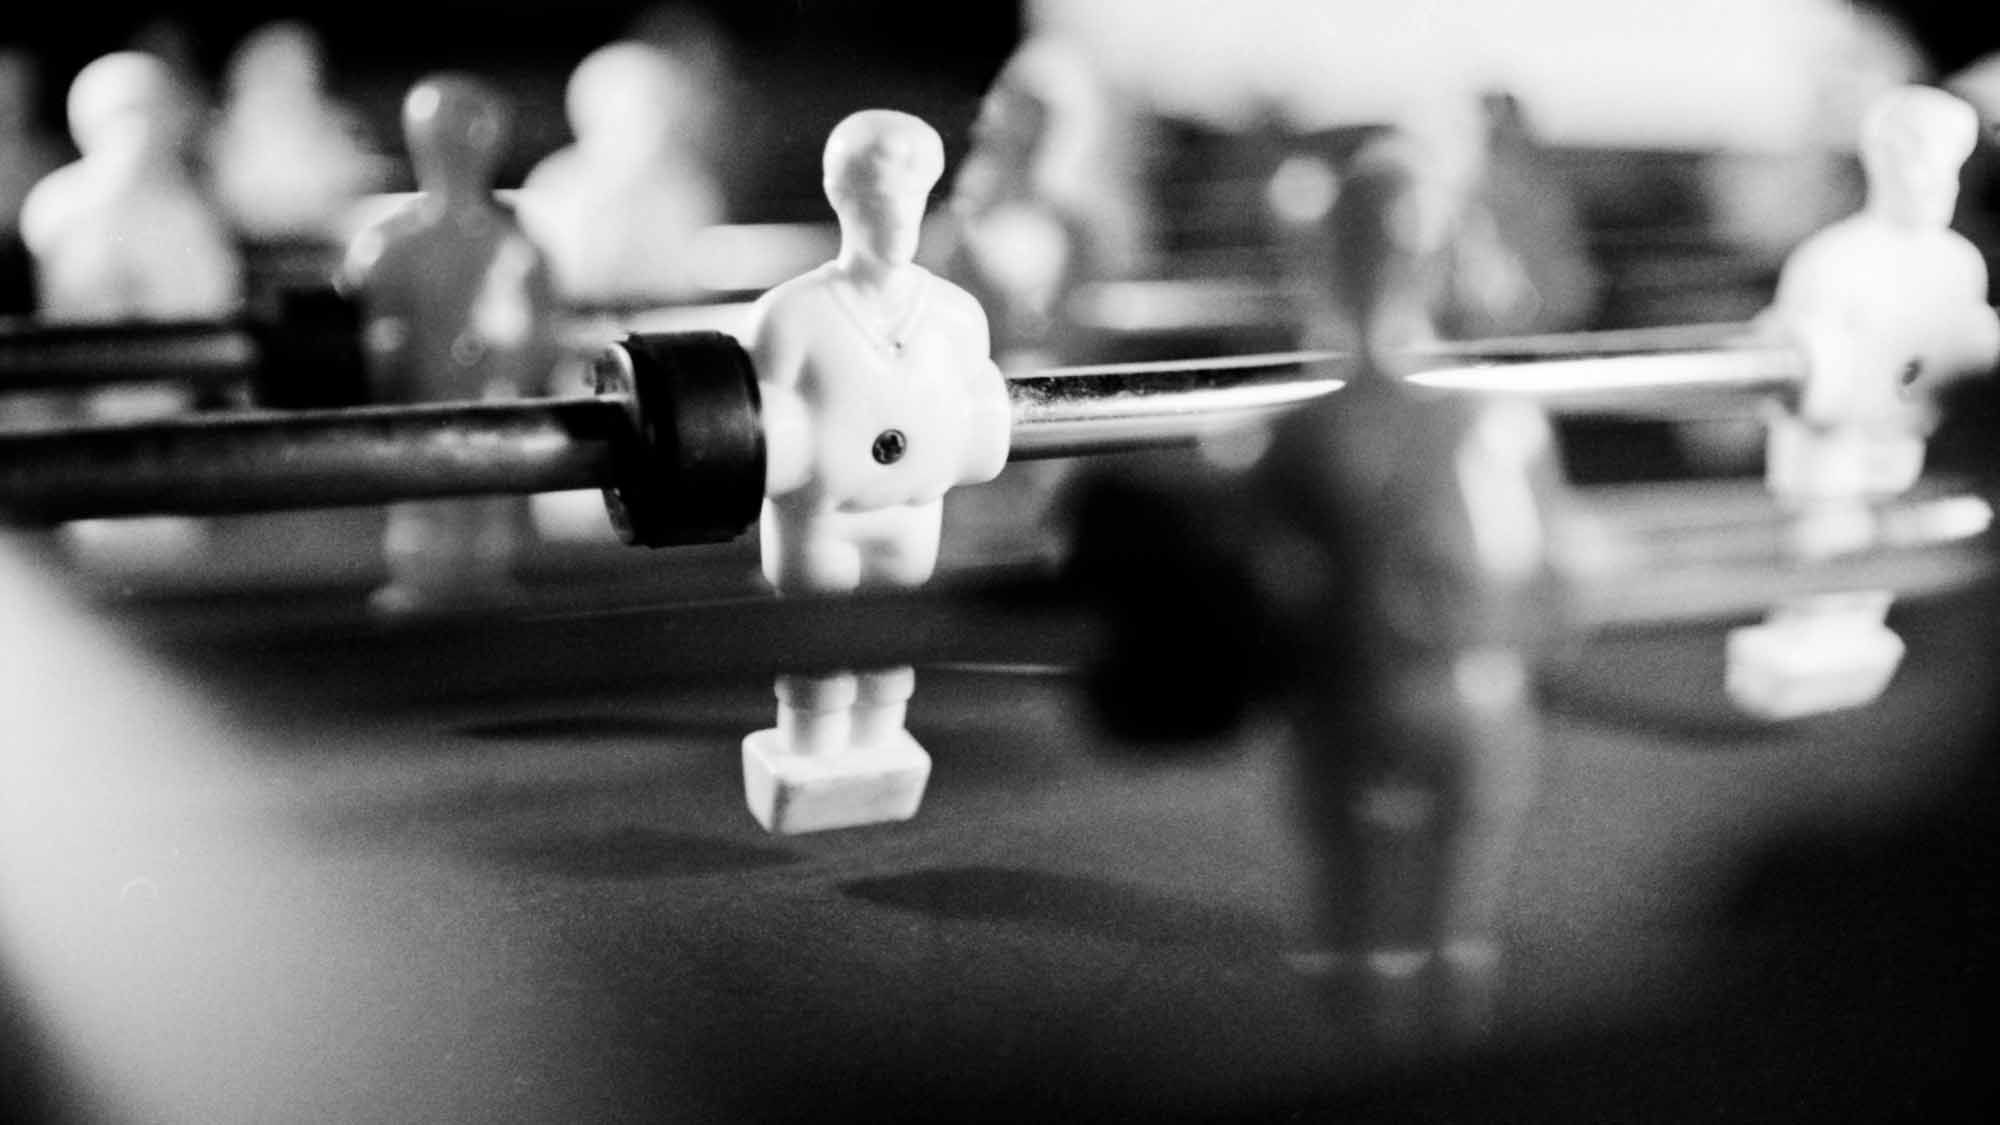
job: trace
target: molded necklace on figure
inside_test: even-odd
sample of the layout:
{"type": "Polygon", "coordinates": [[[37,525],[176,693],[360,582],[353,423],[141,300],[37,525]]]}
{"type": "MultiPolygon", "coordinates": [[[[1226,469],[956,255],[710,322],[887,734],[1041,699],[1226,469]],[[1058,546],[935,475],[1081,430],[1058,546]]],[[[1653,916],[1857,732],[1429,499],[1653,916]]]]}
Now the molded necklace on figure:
{"type": "Polygon", "coordinates": [[[877,322],[865,315],[849,282],[836,278],[830,287],[836,303],[866,341],[879,353],[891,360],[899,359],[905,352],[909,337],[926,305],[932,275],[920,267],[910,267],[915,270],[917,279],[906,308],[888,323],[886,331],[876,327],[877,322]]]}

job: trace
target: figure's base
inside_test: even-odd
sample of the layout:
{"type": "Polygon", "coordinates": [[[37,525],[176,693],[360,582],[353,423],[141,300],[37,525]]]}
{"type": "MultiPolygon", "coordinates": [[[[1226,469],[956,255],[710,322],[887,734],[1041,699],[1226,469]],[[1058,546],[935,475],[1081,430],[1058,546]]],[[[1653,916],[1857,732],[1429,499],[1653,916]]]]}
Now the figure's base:
{"type": "Polygon", "coordinates": [[[838,753],[807,756],[786,752],[775,728],[753,732],[743,740],[743,769],[747,804],[758,823],[773,834],[795,834],[902,821],[913,817],[920,806],[930,771],[930,756],[905,730],[880,746],[847,749],[838,753]]]}
{"type": "Polygon", "coordinates": [[[1904,643],[1878,620],[1870,617],[1858,621],[1822,620],[1760,624],[1733,630],[1727,639],[1726,689],[1734,704],[1745,713],[1772,720],[1783,720],[1864,706],[1882,696],[1906,652],[1904,643]]]}

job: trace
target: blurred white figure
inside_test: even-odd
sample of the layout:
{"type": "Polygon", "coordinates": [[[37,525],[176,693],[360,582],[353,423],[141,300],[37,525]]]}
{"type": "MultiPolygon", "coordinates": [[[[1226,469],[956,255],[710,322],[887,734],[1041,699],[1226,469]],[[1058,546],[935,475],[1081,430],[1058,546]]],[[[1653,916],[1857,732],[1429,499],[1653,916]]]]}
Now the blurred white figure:
{"type": "Polygon", "coordinates": [[[351,233],[347,228],[358,199],[387,185],[387,163],[367,145],[358,117],[325,94],[322,44],[308,25],[282,20],[260,27],[243,41],[229,63],[224,107],[209,141],[209,164],[219,201],[236,228],[250,238],[262,240],[333,240],[351,233]]]}
{"type": "Polygon", "coordinates": [[[568,301],[589,304],[619,304],[686,297],[699,289],[687,252],[696,233],[721,221],[723,209],[719,191],[699,152],[701,96],[687,68],[673,55],[645,43],[625,41],[603,46],[585,58],[572,75],[566,91],[566,109],[576,142],[544,159],[528,175],[516,199],[523,224],[550,260],[559,294],[568,301]]]}
{"type": "MultiPolygon", "coordinates": [[[[1862,123],[1860,151],[1868,187],[1866,208],[1807,239],[1785,264],[1774,303],[1761,322],[1805,352],[1810,372],[1796,409],[1771,420],[1766,477],[1777,500],[1806,516],[1808,533],[1800,551],[1809,559],[1840,550],[1857,528],[1866,531],[1869,504],[1906,491],[1921,475],[1937,390],[1951,380],[1989,372],[2000,357],[2000,321],[1987,303],[1986,265],[1973,244],[1949,228],[1957,198],[1959,170],[1975,144],[1978,117],[1969,105],[1937,89],[1911,86],[1881,96],[1862,123]]],[[[1735,702],[1750,713],[1781,718],[1866,704],[1885,688],[1900,661],[1904,645],[1883,623],[1891,598],[1885,591],[1803,598],[1780,605],[1763,625],[1737,630],[1729,637],[1727,686],[1735,702]]]]}
{"type": "Polygon", "coordinates": [[[69,126],[81,158],[45,177],[29,194],[20,217],[23,237],[35,259],[41,315],[66,322],[218,317],[235,311],[242,298],[242,265],[222,215],[187,172],[180,155],[193,122],[177,80],[160,60],[139,52],[118,52],[92,61],[74,79],[67,102],[69,126]]]}
{"type": "MultiPolygon", "coordinates": [[[[756,305],[753,329],[745,341],[758,371],[771,459],[760,526],[764,574],[781,596],[915,587],[928,581],[938,561],[943,499],[951,489],[992,479],[1007,462],[1012,413],[1001,375],[991,358],[987,318],[971,295],[915,263],[925,204],[944,167],[943,141],[927,123],[901,112],[867,109],[845,118],[829,136],[823,155],[824,189],[840,224],[842,243],[837,258],[767,292],[756,305]]],[[[747,800],[755,817],[771,832],[792,833],[908,819],[918,810],[931,760],[904,727],[916,673],[904,667],[779,677],[777,725],[747,736],[742,749],[747,800]]]]}
{"type": "Polygon", "coordinates": [[[995,354],[1004,370],[1023,371],[1061,361],[1069,331],[1064,304],[1077,284],[1126,271],[1136,256],[1140,209],[1131,185],[1118,183],[1110,143],[1111,106],[1088,60],[1068,42],[1043,37],[1023,44],[1010,58],[989,88],[974,126],[972,147],[960,168],[947,209],[952,238],[941,268],[981,300],[993,322],[995,354]]]}
{"type": "MultiPolygon", "coordinates": [[[[189,171],[183,158],[193,122],[192,104],[171,70],[159,58],[139,52],[117,52],[88,63],[72,82],[67,103],[70,130],[82,157],[45,177],[30,191],[21,215],[22,238],[34,260],[39,315],[50,320],[85,322],[218,318],[236,312],[243,299],[243,271],[238,249],[219,212],[189,171]]],[[[81,521],[67,527],[69,545],[85,557],[158,563],[194,558],[206,537],[197,522],[170,516],[139,520],[81,521]]],[[[189,393],[177,387],[98,390],[83,400],[81,410],[99,420],[136,419],[178,413],[192,405],[189,393]]],[[[10,395],[9,423],[31,425],[61,420],[75,408],[72,402],[47,397],[32,403],[10,395]]]]}
{"type": "Polygon", "coordinates": [[[1974,106],[1987,122],[2000,121],[2000,50],[1985,56],[1951,76],[1944,84],[1947,88],[1974,106]]]}
{"type": "Polygon", "coordinates": [[[1910,34],[1894,17],[1867,5],[1844,5],[1838,9],[1816,10],[1819,18],[1808,26],[1800,57],[1810,61],[1810,110],[1805,131],[1790,149],[1774,152],[1733,154],[1709,162],[1707,184],[1715,229],[1730,246],[1759,259],[1775,263],[1813,232],[1859,206],[1863,190],[1852,158],[1865,108],[1879,95],[1902,85],[1928,80],[1931,64],[1910,34]]]}
{"type": "Polygon", "coordinates": [[[751,99],[752,91],[742,87],[737,78],[734,49],[728,35],[704,9],[689,3],[670,0],[643,9],[633,20],[625,39],[645,43],[667,53],[679,63],[686,77],[686,107],[681,116],[684,134],[707,166],[718,169],[718,177],[725,185],[742,182],[732,174],[738,163],[756,157],[749,139],[756,134],[756,124],[740,108],[751,99]]]}
{"type": "MultiPolygon", "coordinates": [[[[1081,359],[1082,334],[1069,306],[1079,286],[1135,272],[1144,254],[1146,210],[1133,175],[1115,101],[1082,51],[1062,38],[1042,37],[1023,42],[994,78],[973,128],[972,147],[957,173],[943,221],[945,235],[938,271],[978,299],[990,318],[994,358],[1004,372],[1016,376],[1081,359]]],[[[1069,467],[1065,461],[1014,464],[991,486],[952,492],[946,500],[953,555],[990,562],[1051,552],[1055,532],[1044,516],[1069,467]]]]}

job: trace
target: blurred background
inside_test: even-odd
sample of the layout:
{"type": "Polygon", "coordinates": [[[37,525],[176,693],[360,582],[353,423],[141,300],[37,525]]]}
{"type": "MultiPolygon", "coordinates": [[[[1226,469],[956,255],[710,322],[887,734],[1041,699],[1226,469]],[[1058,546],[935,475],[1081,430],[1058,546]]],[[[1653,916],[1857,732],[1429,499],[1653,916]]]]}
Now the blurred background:
{"type": "MultiPolygon", "coordinates": [[[[1860,101],[1887,83],[1965,78],[1994,102],[2000,80],[1971,78],[1995,44],[1972,8],[1940,0],[1765,0],[1759,4],[1572,0],[1460,3],[1449,0],[1240,0],[1224,12],[1200,0],[972,0],[943,7],[914,0],[687,0],[655,5],[615,0],[484,4],[299,3],[276,8],[116,2],[72,7],[42,5],[10,14],[0,34],[27,108],[10,113],[63,140],[63,91],[86,61],[114,49],[139,46],[170,60],[211,108],[227,97],[233,58],[253,31],[278,19],[301,21],[319,35],[328,94],[353,110],[360,136],[394,163],[402,158],[396,107],[413,80],[436,69],[463,69],[500,81],[517,102],[516,136],[500,178],[509,187],[573,138],[562,103],[569,73],[589,51],[620,38],[650,39],[687,59],[706,91],[699,130],[732,222],[822,221],[817,154],[828,127],[851,109],[880,103],[927,116],[944,134],[954,167],[967,153],[982,97],[1022,39],[1045,33],[1071,42],[1110,98],[1118,131],[1096,154],[1142,190],[1144,251],[1127,272],[1191,272],[1186,253],[1267,245],[1263,198],[1269,174],[1296,138],[1397,119],[1472,93],[1505,93],[1539,145],[1538,170],[1570,196],[1606,272],[1598,326],[1735,316],[1797,238],[1853,206],[1858,180],[1845,162],[1860,101]]],[[[1975,161],[1966,226],[1983,231],[1991,160],[1975,161]]],[[[10,311],[26,311],[32,300],[15,285],[10,311]]],[[[386,186],[409,187],[406,170],[386,186]]]]}

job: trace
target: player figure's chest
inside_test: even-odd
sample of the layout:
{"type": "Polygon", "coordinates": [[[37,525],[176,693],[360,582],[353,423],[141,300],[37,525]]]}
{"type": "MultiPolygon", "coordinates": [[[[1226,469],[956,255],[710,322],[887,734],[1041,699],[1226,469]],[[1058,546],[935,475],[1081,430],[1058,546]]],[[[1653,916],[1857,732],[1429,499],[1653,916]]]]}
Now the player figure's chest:
{"type": "Polygon", "coordinates": [[[932,500],[955,482],[963,456],[970,403],[966,346],[945,324],[915,324],[899,337],[870,337],[847,323],[827,334],[801,371],[799,388],[814,418],[819,493],[845,507],[867,508],[932,500]]]}
{"type": "Polygon", "coordinates": [[[906,417],[921,425],[924,416],[938,410],[963,410],[969,364],[977,362],[953,328],[939,318],[920,318],[908,323],[863,324],[847,318],[823,336],[801,370],[800,389],[810,405],[826,414],[879,413],[906,417]]]}

